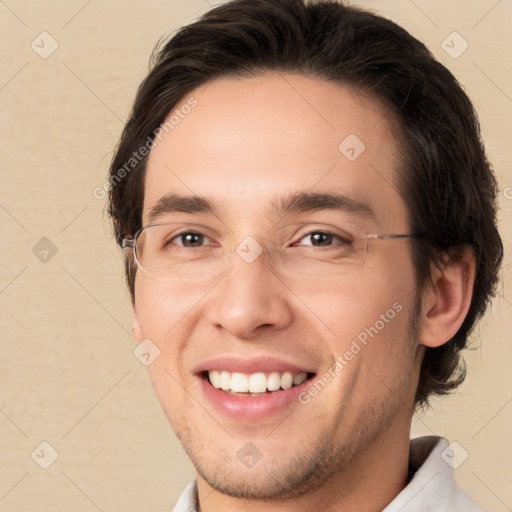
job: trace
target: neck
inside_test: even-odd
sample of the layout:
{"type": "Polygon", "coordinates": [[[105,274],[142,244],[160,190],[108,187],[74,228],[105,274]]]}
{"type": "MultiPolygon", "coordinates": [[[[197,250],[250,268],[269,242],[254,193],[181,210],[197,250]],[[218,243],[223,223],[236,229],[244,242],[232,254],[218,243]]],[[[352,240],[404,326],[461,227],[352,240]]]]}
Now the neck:
{"type": "Polygon", "coordinates": [[[268,512],[295,512],[299,510],[321,510],[325,512],[340,512],[357,510],[361,512],[380,512],[395,498],[409,482],[409,442],[410,420],[399,426],[394,425],[384,432],[359,455],[356,460],[332,475],[327,481],[313,490],[299,497],[274,501],[249,500],[236,498],[215,491],[198,473],[197,477],[200,512],[257,512],[263,508],[268,512]]]}

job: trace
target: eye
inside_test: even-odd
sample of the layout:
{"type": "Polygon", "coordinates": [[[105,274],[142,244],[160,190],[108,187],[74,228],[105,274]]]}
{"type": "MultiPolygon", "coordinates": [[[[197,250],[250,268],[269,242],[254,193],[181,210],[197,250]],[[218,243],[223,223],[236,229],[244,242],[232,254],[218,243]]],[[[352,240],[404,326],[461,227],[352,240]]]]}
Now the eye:
{"type": "Polygon", "coordinates": [[[201,247],[205,245],[213,245],[211,239],[207,236],[201,233],[197,232],[184,232],[175,236],[168,241],[166,245],[172,244],[187,248],[192,248],[201,247]],[[176,243],[177,240],[182,243],[176,243]],[[205,244],[204,241],[210,241],[205,244]]]}
{"type": "Polygon", "coordinates": [[[334,245],[341,246],[346,245],[350,245],[351,243],[348,239],[327,231],[319,231],[321,230],[311,232],[301,238],[299,242],[292,244],[295,245],[303,245],[317,247],[331,247],[334,245]],[[300,243],[304,241],[309,239],[309,243],[300,243]]]}

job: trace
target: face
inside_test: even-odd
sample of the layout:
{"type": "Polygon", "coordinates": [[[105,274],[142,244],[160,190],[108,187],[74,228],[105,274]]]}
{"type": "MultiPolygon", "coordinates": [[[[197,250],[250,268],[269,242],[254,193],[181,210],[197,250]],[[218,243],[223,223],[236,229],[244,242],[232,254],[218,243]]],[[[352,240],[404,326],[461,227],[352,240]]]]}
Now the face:
{"type": "Polygon", "coordinates": [[[149,339],[160,349],[160,356],[148,367],[153,386],[171,424],[198,471],[198,480],[230,496],[273,499],[300,495],[339,473],[351,474],[357,465],[367,464],[399,433],[408,437],[419,367],[416,341],[410,336],[416,293],[408,239],[363,240],[367,234],[408,234],[407,210],[394,182],[399,160],[391,128],[377,104],[340,85],[296,74],[265,73],[253,78],[221,78],[193,91],[172,110],[177,111],[193,97],[198,103],[156,142],[149,156],[145,184],[143,224],[172,222],[183,228],[169,233],[167,249],[179,260],[176,269],[194,268],[177,278],[160,279],[139,270],[136,277],[134,334],[138,340],[149,339]],[[169,201],[170,196],[199,196],[207,201],[169,201]],[[302,201],[289,199],[302,193],[302,201]]]}

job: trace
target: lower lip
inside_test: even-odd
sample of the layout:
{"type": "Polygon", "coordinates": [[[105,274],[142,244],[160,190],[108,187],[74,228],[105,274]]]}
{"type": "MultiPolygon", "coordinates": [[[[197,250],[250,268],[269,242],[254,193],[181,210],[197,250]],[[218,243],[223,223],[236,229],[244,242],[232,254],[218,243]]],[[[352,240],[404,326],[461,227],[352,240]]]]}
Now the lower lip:
{"type": "Polygon", "coordinates": [[[286,390],[279,390],[267,393],[264,395],[255,397],[231,395],[223,391],[212,386],[206,378],[199,377],[203,394],[210,402],[216,410],[229,417],[235,420],[240,420],[253,421],[262,420],[272,415],[285,410],[293,404],[299,404],[298,395],[302,391],[310,384],[311,378],[306,379],[303,383],[286,390]]]}

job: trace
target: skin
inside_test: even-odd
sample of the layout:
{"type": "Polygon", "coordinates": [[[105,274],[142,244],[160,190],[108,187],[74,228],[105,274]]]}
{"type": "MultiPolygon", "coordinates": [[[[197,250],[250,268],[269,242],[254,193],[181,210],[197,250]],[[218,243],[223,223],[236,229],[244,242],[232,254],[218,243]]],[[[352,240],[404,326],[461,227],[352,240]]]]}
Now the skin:
{"type": "MultiPolygon", "coordinates": [[[[151,339],[162,353],[148,368],[152,383],[168,419],[196,468],[201,511],[276,510],[381,511],[408,483],[409,434],[420,365],[425,347],[442,345],[457,331],[469,307],[474,266],[470,253],[434,272],[434,279],[420,293],[417,289],[407,240],[371,241],[364,265],[355,272],[318,280],[301,276],[280,278],[259,258],[251,264],[234,257],[231,270],[223,279],[208,283],[170,283],[137,271],[133,331],[136,340],[151,339]],[[240,357],[273,356],[314,368],[318,376],[329,370],[339,354],[344,354],[359,333],[374,324],[396,302],[403,308],[307,405],[298,404],[259,422],[233,421],[214,410],[203,395],[193,369],[205,359],[228,354],[240,357]],[[236,457],[239,450],[251,441],[263,455],[255,466],[248,468],[236,457]],[[417,297],[422,301],[420,312],[415,308],[417,297]]],[[[380,106],[343,86],[298,74],[265,73],[251,78],[221,78],[191,92],[176,108],[193,96],[199,105],[150,151],[145,182],[143,225],[147,225],[149,209],[166,193],[195,194],[210,198],[219,208],[217,216],[180,213],[180,219],[213,226],[222,236],[222,244],[234,247],[248,235],[262,241],[278,219],[269,216],[265,208],[278,195],[300,191],[335,191],[371,205],[376,218],[361,221],[366,233],[409,233],[407,208],[394,183],[399,160],[394,134],[380,106]],[[348,134],[356,134],[367,148],[353,163],[337,149],[348,134]]],[[[308,225],[336,222],[336,212],[326,210],[294,216],[290,219],[309,223],[297,235],[306,236],[308,225]]]]}

